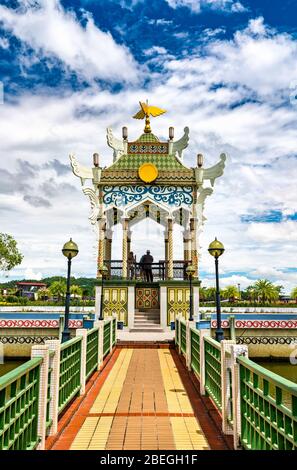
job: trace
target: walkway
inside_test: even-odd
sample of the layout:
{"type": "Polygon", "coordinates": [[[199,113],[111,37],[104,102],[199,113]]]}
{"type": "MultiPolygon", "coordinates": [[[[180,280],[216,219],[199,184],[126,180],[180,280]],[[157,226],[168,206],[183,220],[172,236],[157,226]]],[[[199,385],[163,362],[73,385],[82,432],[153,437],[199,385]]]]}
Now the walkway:
{"type": "Polygon", "coordinates": [[[226,449],[225,445],[200,400],[197,400],[197,393],[183,368],[178,366],[175,352],[167,348],[157,349],[123,349],[116,350],[112,359],[104,371],[94,382],[87,395],[54,445],[52,449],[89,450],[136,450],[140,449],[183,450],[191,450],[226,449]],[[204,432],[208,435],[206,439],[204,432]]]}

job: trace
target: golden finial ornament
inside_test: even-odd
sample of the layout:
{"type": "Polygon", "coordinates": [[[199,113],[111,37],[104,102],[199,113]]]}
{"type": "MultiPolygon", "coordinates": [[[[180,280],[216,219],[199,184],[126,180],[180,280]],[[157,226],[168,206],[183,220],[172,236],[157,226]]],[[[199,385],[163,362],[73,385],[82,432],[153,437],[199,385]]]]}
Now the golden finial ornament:
{"type": "Polygon", "coordinates": [[[153,106],[148,105],[148,100],[145,102],[147,103],[139,102],[140,106],[141,109],[133,116],[133,118],[138,119],[144,119],[145,117],[145,125],[144,132],[147,133],[151,133],[150,120],[150,115],[154,117],[156,117],[166,112],[166,110],[153,106]]]}

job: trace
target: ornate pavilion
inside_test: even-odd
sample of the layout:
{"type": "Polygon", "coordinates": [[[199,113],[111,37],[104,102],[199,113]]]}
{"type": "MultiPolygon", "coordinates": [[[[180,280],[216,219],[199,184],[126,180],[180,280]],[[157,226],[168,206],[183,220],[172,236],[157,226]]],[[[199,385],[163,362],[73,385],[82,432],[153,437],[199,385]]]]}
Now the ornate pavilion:
{"type": "MultiPolygon", "coordinates": [[[[91,214],[89,218],[96,231],[98,244],[97,277],[101,277],[100,268],[106,264],[109,274],[104,282],[103,309],[105,315],[116,313],[119,320],[131,329],[136,328],[137,315],[145,315],[137,321],[145,326],[141,320],[147,320],[147,326],[152,326],[150,315],[157,328],[165,330],[178,314],[187,315],[189,304],[189,284],[186,274],[186,268],[189,264],[193,265],[194,273],[193,287],[194,313],[198,318],[199,306],[199,238],[205,219],[203,212],[206,198],[212,194],[215,180],[223,174],[226,158],[225,154],[221,154],[219,163],[209,168],[204,168],[203,156],[198,153],[195,167],[189,169],[183,162],[183,152],[187,148],[189,139],[189,127],[184,128],[184,135],[178,140],[174,140],[174,128],[170,126],[168,140],[162,141],[152,133],[150,125],[150,116],[156,117],[166,111],[140,102],[140,110],[133,118],[145,120],[144,132],[135,140],[128,140],[128,128],[122,127],[122,140],[114,136],[111,128],[107,128],[107,144],[113,151],[113,163],[108,167],[101,167],[98,153],[93,155],[93,168],[82,167],[73,155],[69,155],[74,175],[80,177],[84,194],[89,197],[91,205],[91,214]],[[134,225],[146,218],[153,219],[164,227],[164,259],[152,265],[154,283],[145,283],[141,277],[141,267],[128,258],[134,225]],[[184,260],[173,260],[173,250],[174,246],[173,231],[174,223],[183,228],[184,260]],[[112,260],[113,229],[118,224],[122,225],[122,260],[112,260]]],[[[100,310],[101,286],[97,286],[96,309],[100,310]]]]}

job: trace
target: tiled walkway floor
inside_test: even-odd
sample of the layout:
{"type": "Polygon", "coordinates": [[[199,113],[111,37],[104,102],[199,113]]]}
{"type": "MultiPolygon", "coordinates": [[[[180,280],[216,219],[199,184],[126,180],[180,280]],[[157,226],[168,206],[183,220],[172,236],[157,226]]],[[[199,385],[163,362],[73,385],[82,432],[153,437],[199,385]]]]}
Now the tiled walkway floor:
{"type": "Polygon", "coordinates": [[[189,449],[209,449],[209,445],[194,412],[181,378],[169,349],[121,349],[106,379],[86,411],[83,406],[79,408],[73,420],[53,448],[57,449],[104,450],[119,450],[158,449],[167,450],[176,449],[180,450],[189,449]],[[73,432],[75,419],[82,424],[73,432]]]}

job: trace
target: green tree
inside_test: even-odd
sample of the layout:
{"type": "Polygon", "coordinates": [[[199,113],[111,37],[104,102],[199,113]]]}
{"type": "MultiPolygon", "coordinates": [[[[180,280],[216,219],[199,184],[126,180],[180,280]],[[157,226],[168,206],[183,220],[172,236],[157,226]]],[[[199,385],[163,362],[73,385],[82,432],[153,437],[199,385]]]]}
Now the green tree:
{"type": "Polygon", "coordinates": [[[75,297],[73,298],[80,297],[82,296],[82,288],[78,285],[75,284],[70,287],[70,293],[75,297]]]}
{"type": "Polygon", "coordinates": [[[45,300],[49,298],[51,293],[49,289],[45,287],[40,289],[39,289],[37,293],[38,297],[38,299],[43,300],[45,300]]]}
{"type": "Polygon", "coordinates": [[[216,297],[216,289],[214,287],[210,287],[206,289],[206,297],[207,301],[215,301],[216,297]]]}
{"type": "Polygon", "coordinates": [[[232,302],[236,301],[234,300],[239,298],[239,292],[236,286],[232,285],[228,285],[230,286],[226,286],[226,287],[222,292],[222,297],[230,302],[232,302]]]}
{"type": "Polygon", "coordinates": [[[270,282],[270,281],[266,279],[257,280],[253,287],[254,288],[254,292],[257,297],[259,302],[263,304],[276,301],[279,297],[279,289],[270,282]]]}
{"type": "Polygon", "coordinates": [[[5,272],[9,271],[13,268],[21,263],[23,259],[23,256],[18,249],[16,240],[10,235],[4,233],[0,233],[0,270],[5,272]]]}
{"type": "Polygon", "coordinates": [[[291,295],[291,296],[294,300],[295,298],[295,302],[297,305],[297,287],[296,287],[292,290],[291,295]]]}
{"type": "Polygon", "coordinates": [[[49,288],[51,294],[54,296],[58,297],[58,301],[59,301],[65,296],[66,292],[66,282],[63,280],[59,280],[52,282],[52,283],[49,288]]]}

